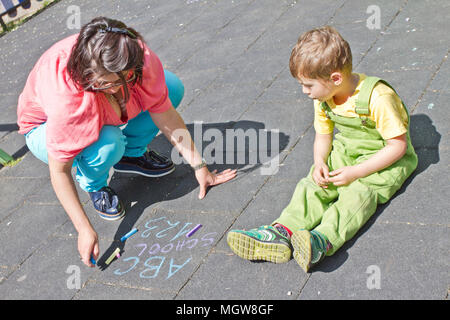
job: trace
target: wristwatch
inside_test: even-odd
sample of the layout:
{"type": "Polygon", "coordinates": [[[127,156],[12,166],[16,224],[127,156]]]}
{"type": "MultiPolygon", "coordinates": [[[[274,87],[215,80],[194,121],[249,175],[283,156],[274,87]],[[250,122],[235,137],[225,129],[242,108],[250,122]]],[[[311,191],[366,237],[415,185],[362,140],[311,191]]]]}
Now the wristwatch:
{"type": "Polygon", "coordinates": [[[204,167],[206,167],[206,165],[207,165],[205,160],[203,157],[202,160],[201,164],[194,166],[190,166],[192,167],[194,171],[196,171],[204,167]]]}

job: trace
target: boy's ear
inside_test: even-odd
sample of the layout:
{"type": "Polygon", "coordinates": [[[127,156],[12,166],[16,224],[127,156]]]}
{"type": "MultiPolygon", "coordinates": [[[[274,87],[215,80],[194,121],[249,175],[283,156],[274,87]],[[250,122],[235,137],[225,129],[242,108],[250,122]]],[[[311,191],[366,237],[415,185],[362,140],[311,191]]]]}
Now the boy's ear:
{"type": "Polygon", "coordinates": [[[330,76],[330,80],[335,84],[333,85],[339,86],[343,81],[343,74],[340,72],[333,72],[330,76]]]}

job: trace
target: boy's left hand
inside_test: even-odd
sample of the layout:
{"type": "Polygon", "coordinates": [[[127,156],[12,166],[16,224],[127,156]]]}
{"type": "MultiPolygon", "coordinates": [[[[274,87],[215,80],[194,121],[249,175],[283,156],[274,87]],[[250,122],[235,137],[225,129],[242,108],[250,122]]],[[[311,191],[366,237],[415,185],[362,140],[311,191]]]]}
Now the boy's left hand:
{"type": "Polygon", "coordinates": [[[341,168],[340,168],[331,172],[329,172],[330,178],[327,180],[332,183],[336,186],[341,186],[350,184],[352,182],[360,177],[359,173],[356,167],[354,166],[346,166],[341,168]]]}

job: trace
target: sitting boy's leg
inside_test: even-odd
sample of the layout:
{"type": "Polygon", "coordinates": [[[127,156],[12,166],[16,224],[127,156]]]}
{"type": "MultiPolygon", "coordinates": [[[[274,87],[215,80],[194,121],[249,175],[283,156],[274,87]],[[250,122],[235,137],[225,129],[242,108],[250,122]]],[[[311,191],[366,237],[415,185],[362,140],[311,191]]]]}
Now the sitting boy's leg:
{"type": "Polygon", "coordinates": [[[316,263],[323,259],[328,250],[330,249],[331,245],[323,235],[315,232],[309,232],[321,222],[323,214],[338,197],[337,188],[331,185],[327,188],[323,188],[317,185],[312,178],[313,166],[308,176],[298,183],[293,195],[290,203],[283,211],[280,217],[273,224],[280,223],[294,232],[290,238],[293,251],[293,257],[306,273],[314,262],[316,263]]]}
{"type": "Polygon", "coordinates": [[[279,223],[287,227],[294,232],[301,229],[311,230],[319,224],[322,218],[323,213],[328,209],[332,202],[336,200],[338,195],[336,187],[330,186],[327,188],[323,188],[317,185],[312,178],[312,174],[314,167],[312,167],[308,176],[299,181],[294,192],[290,202],[286,208],[282,212],[279,218],[274,221],[273,224],[279,223]]]}
{"type": "Polygon", "coordinates": [[[252,229],[247,231],[243,230],[231,230],[227,236],[227,242],[233,252],[242,258],[248,260],[257,260],[268,261],[276,263],[283,263],[289,261],[291,257],[291,250],[289,238],[284,235],[280,229],[273,226],[263,226],[258,228],[252,229]]]}
{"type": "Polygon", "coordinates": [[[325,255],[333,255],[344,243],[352,238],[370,218],[375,213],[378,203],[386,203],[401,186],[413,169],[409,171],[404,170],[409,167],[403,163],[408,159],[401,159],[394,164],[389,168],[363,178],[357,180],[346,186],[338,187],[337,190],[339,197],[324,213],[320,224],[312,232],[302,231],[295,231],[291,238],[294,258],[305,271],[323,259],[325,255]]]}
{"type": "Polygon", "coordinates": [[[228,233],[227,241],[231,249],[239,256],[245,259],[252,260],[261,260],[279,263],[288,261],[292,254],[292,248],[290,244],[291,235],[295,230],[304,229],[312,229],[320,222],[322,213],[328,208],[330,204],[337,196],[336,188],[332,188],[324,189],[316,185],[312,179],[312,168],[310,174],[298,183],[293,195],[290,203],[283,211],[280,217],[273,222],[271,226],[265,226],[247,231],[243,230],[233,230],[228,233]]]}
{"type": "Polygon", "coordinates": [[[332,255],[346,242],[352,238],[369,219],[376,210],[378,201],[378,194],[369,186],[361,182],[362,179],[359,179],[346,186],[338,187],[339,197],[337,201],[325,211],[321,223],[314,230],[325,236],[331,243],[333,247],[327,253],[327,255],[332,255]]]}
{"type": "Polygon", "coordinates": [[[293,249],[293,256],[296,261],[305,272],[308,272],[311,267],[316,264],[320,262],[332,248],[332,245],[324,235],[314,230],[313,231],[303,230],[298,230],[294,232],[291,238],[291,242],[293,249]]]}

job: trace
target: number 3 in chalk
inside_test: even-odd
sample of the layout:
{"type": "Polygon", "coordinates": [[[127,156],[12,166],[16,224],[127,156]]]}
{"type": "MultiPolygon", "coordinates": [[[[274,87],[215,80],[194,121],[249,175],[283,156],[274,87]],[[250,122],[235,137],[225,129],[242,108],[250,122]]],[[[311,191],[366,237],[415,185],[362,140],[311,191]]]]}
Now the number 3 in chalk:
{"type": "Polygon", "coordinates": [[[167,218],[165,217],[158,217],[160,218],[153,219],[148,221],[145,225],[146,230],[141,233],[141,237],[144,238],[148,238],[150,235],[152,230],[158,227],[156,226],[149,227],[152,222],[155,222],[167,218]]]}

